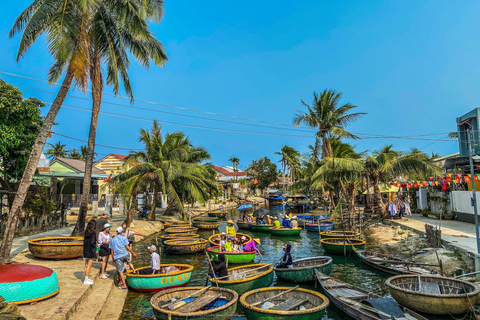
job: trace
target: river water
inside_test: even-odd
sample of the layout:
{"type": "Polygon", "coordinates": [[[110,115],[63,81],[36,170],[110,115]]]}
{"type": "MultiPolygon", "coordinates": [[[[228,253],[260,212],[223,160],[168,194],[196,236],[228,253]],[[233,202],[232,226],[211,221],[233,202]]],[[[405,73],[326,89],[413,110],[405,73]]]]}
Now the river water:
{"type": "MultiPolygon", "coordinates": [[[[303,230],[300,236],[290,237],[283,237],[273,236],[268,233],[254,233],[243,229],[238,232],[250,234],[261,241],[259,248],[262,254],[262,263],[276,264],[283,256],[283,246],[286,242],[292,245],[291,253],[293,260],[309,257],[327,255],[321,247],[319,234],[303,230]]],[[[384,281],[390,276],[364,265],[357,257],[346,257],[332,255],[333,261],[333,270],[331,276],[381,295],[388,295],[388,290],[384,281]]],[[[205,252],[193,255],[172,255],[162,252],[161,257],[161,263],[176,263],[189,264],[195,267],[188,286],[204,286],[209,268],[205,252]]],[[[155,319],[150,304],[150,299],[153,293],[140,293],[129,290],[121,319],[125,320],[142,319],[155,319]]],[[[135,244],[134,251],[140,256],[132,262],[137,267],[149,265],[150,257],[146,246],[157,243],[156,237],[164,233],[160,233],[135,244]]],[[[349,317],[336,308],[332,303],[328,308],[328,318],[333,320],[349,319],[349,317]]],[[[275,278],[272,286],[295,286],[296,284],[281,281],[275,278]]],[[[214,231],[198,231],[201,237],[205,239],[212,235],[214,231]]],[[[231,219],[235,221],[239,214],[232,210],[227,216],[227,220],[231,219]]],[[[271,214],[278,214],[282,206],[273,206],[269,208],[271,214]]],[[[305,288],[319,291],[313,284],[299,285],[305,288]]],[[[225,231],[226,224],[224,220],[216,233],[225,231]]],[[[453,318],[438,318],[428,317],[432,320],[449,319],[453,318]]],[[[245,319],[240,313],[235,319],[245,319]]],[[[255,262],[260,262],[260,256],[256,256],[255,262]]],[[[162,243],[158,237],[158,243],[162,243]]]]}

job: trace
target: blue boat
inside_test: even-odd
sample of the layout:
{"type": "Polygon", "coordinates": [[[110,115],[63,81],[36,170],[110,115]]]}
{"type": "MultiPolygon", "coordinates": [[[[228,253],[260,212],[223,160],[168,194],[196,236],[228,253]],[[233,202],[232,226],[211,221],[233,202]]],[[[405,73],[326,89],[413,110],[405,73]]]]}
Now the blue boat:
{"type": "Polygon", "coordinates": [[[324,220],[328,219],[328,213],[324,212],[326,213],[290,213],[293,215],[297,216],[298,219],[314,219],[316,220],[321,219],[319,220],[324,220]]]}
{"type": "Polygon", "coordinates": [[[329,231],[334,229],[334,222],[327,221],[323,221],[318,224],[307,223],[304,227],[308,230],[306,231],[312,232],[329,231]]]}
{"type": "Polygon", "coordinates": [[[283,195],[281,191],[273,189],[266,190],[264,198],[270,203],[268,204],[279,204],[283,203],[283,195]]]}

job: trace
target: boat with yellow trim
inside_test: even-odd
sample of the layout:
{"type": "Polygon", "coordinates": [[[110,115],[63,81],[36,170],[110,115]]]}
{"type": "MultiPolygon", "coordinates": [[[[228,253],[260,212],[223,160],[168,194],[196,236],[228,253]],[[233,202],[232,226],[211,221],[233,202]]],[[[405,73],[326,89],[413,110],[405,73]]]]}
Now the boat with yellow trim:
{"type": "Polygon", "coordinates": [[[353,248],[364,249],[366,242],[362,240],[358,239],[342,238],[329,238],[327,239],[321,239],[320,241],[323,249],[330,253],[351,255],[355,253],[353,248]]]}
{"type": "MultiPolygon", "coordinates": [[[[149,292],[157,291],[184,286],[188,282],[190,281],[191,275],[194,268],[192,265],[184,264],[161,264],[160,273],[147,275],[135,273],[131,270],[126,273],[126,280],[128,287],[136,291],[149,292]]],[[[135,270],[138,271],[149,267],[143,267],[135,270]]]]}
{"type": "Polygon", "coordinates": [[[286,236],[295,236],[300,235],[302,229],[297,227],[298,228],[278,228],[272,227],[268,229],[271,231],[269,232],[273,235],[286,236]]]}
{"type": "MultiPolygon", "coordinates": [[[[210,246],[219,246],[220,242],[220,234],[215,234],[211,236],[210,236],[208,240],[209,240],[210,246]]],[[[239,239],[244,236],[247,238],[247,242],[250,242],[252,239],[252,237],[246,234],[236,232],[236,238],[239,239]]]]}
{"type": "Polygon", "coordinates": [[[220,253],[224,254],[226,259],[227,259],[229,264],[242,264],[251,263],[255,258],[256,253],[255,251],[247,252],[234,252],[220,251],[220,247],[219,246],[215,246],[207,249],[207,253],[209,257],[214,259],[214,261],[218,261],[218,256],[220,253]]]}
{"type": "Polygon", "coordinates": [[[273,265],[266,263],[261,263],[257,264],[254,264],[228,269],[228,278],[209,278],[210,282],[218,284],[219,287],[226,288],[236,291],[240,295],[248,291],[259,288],[267,287],[272,284],[274,275],[273,271],[274,269],[273,265]]]}

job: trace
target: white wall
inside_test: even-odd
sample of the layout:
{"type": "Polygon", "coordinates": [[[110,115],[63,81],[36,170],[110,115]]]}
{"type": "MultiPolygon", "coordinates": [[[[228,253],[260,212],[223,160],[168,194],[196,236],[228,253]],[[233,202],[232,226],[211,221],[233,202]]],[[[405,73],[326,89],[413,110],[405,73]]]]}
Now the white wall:
{"type": "Polygon", "coordinates": [[[431,212],[436,214],[440,214],[446,207],[448,213],[449,212],[453,209],[451,209],[452,205],[452,196],[450,193],[449,196],[450,202],[446,203],[444,201],[440,200],[435,200],[431,198],[443,197],[441,198],[446,198],[444,192],[438,192],[431,192],[428,194],[429,196],[431,212]]]}
{"type": "MultiPolygon", "coordinates": [[[[451,194],[452,199],[451,197],[452,210],[454,211],[472,214],[474,213],[474,208],[471,204],[471,200],[472,192],[470,191],[452,191],[451,194]]],[[[480,192],[476,192],[477,203],[480,204],[480,192]]]]}

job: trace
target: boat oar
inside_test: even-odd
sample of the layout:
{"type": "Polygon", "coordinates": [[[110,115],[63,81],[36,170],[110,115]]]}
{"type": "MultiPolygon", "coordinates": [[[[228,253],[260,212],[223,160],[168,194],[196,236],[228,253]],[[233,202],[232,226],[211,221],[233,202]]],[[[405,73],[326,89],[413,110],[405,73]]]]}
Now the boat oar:
{"type": "Polygon", "coordinates": [[[263,259],[263,257],[259,250],[258,249],[258,254],[259,254],[261,258],[258,263],[262,263],[261,262],[263,259]]]}
{"type": "MultiPolygon", "coordinates": [[[[215,278],[215,283],[218,289],[218,286],[217,277],[216,277],[214,269],[211,261],[209,255],[208,257],[208,253],[205,253],[207,257],[208,262],[209,260],[209,265],[210,265],[212,272],[214,280],[215,278]]],[[[205,285],[209,284],[208,283],[209,276],[208,278],[208,272],[207,274],[206,283],[205,285]]]]}
{"type": "Polygon", "coordinates": [[[355,306],[366,310],[371,312],[376,313],[379,315],[382,315],[391,319],[394,319],[391,314],[388,314],[381,311],[372,307],[366,305],[354,300],[340,296],[338,296],[337,299],[338,299],[353,306],[355,306]]]}
{"type": "Polygon", "coordinates": [[[254,306],[265,303],[266,302],[279,297],[287,293],[295,290],[299,288],[299,285],[296,286],[286,291],[280,293],[276,295],[258,302],[251,304],[251,306],[254,306]]]}

